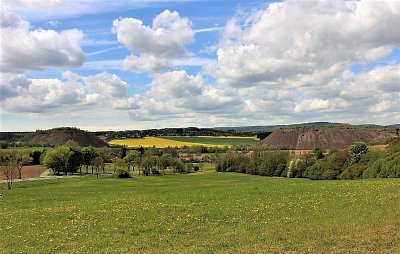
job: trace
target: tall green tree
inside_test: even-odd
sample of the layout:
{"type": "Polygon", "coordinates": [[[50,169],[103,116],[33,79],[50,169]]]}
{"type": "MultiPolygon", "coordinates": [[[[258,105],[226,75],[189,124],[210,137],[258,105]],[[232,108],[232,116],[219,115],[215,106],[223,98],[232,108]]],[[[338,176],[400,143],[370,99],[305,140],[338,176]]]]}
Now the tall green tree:
{"type": "Polygon", "coordinates": [[[56,147],[46,152],[43,162],[45,166],[51,169],[58,174],[62,172],[66,175],[68,172],[73,173],[77,172],[81,166],[83,162],[83,155],[80,146],[75,142],[67,142],[65,145],[56,147]]]}
{"type": "Polygon", "coordinates": [[[47,168],[51,169],[54,173],[59,174],[61,173],[59,172],[67,172],[66,168],[68,161],[70,150],[68,147],[64,146],[59,146],[49,150],[47,150],[44,157],[43,162],[43,163],[47,168]]]}
{"type": "Polygon", "coordinates": [[[128,169],[129,172],[130,170],[131,166],[132,167],[132,171],[134,171],[135,165],[138,164],[139,158],[140,158],[140,154],[139,151],[135,150],[129,150],[131,151],[127,151],[126,156],[125,155],[124,160],[127,165],[128,169]]]}
{"type": "Polygon", "coordinates": [[[350,146],[349,157],[349,164],[351,165],[357,163],[361,160],[362,156],[368,152],[368,146],[363,142],[358,142],[350,146]]]}
{"type": "Polygon", "coordinates": [[[105,165],[104,161],[102,157],[96,157],[92,160],[91,165],[92,163],[92,167],[94,167],[96,172],[97,177],[97,179],[99,175],[99,171],[101,168],[104,174],[105,165]]]}
{"type": "Polygon", "coordinates": [[[131,177],[129,173],[126,169],[126,164],[124,160],[119,158],[116,158],[113,163],[114,163],[114,177],[119,178],[129,178],[131,177]]]}
{"type": "Polygon", "coordinates": [[[143,172],[143,174],[147,176],[151,174],[150,173],[152,169],[155,165],[155,161],[153,157],[151,156],[144,156],[141,160],[141,165],[143,172]]]}
{"type": "MultiPolygon", "coordinates": [[[[82,149],[83,160],[83,164],[86,168],[86,174],[88,174],[88,169],[91,164],[92,160],[99,155],[97,154],[96,150],[93,147],[89,146],[82,149]]],[[[92,168],[92,174],[93,172],[93,166],[92,168]]]]}
{"type": "Polygon", "coordinates": [[[159,165],[159,169],[164,171],[169,167],[173,165],[173,163],[174,159],[172,155],[167,153],[164,153],[159,159],[158,163],[159,165]]]}

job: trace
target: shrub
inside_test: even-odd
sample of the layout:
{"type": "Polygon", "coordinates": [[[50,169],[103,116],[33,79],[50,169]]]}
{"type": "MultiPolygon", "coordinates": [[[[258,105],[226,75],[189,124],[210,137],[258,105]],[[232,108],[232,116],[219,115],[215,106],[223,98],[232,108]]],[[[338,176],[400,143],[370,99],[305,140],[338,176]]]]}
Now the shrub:
{"type": "Polygon", "coordinates": [[[348,153],[346,150],[337,150],[337,151],[327,156],[323,159],[319,160],[313,165],[307,168],[304,173],[304,176],[311,179],[330,180],[339,178],[339,176],[347,165],[348,153]]]}
{"type": "Polygon", "coordinates": [[[390,155],[381,160],[381,170],[378,175],[378,177],[387,178],[396,178],[400,177],[400,152],[398,152],[390,155]]]}
{"type": "Polygon", "coordinates": [[[358,179],[363,177],[364,169],[365,171],[365,166],[363,165],[358,164],[354,164],[344,169],[344,171],[340,174],[339,179],[358,179]]]}
{"type": "Polygon", "coordinates": [[[116,168],[114,173],[113,176],[115,178],[131,178],[131,176],[129,172],[124,168],[116,168]]]}
{"type": "Polygon", "coordinates": [[[380,158],[373,163],[369,165],[368,166],[364,171],[363,174],[363,178],[376,178],[380,172],[382,168],[382,158],[380,158]]]}
{"type": "Polygon", "coordinates": [[[367,173],[369,167],[374,164],[375,160],[376,161],[384,155],[383,151],[372,150],[363,155],[359,162],[348,166],[349,167],[346,167],[342,173],[339,178],[342,179],[350,179],[369,178],[376,177],[377,174],[373,174],[367,173]]]}
{"type": "Polygon", "coordinates": [[[313,152],[314,156],[316,159],[320,159],[324,158],[324,156],[323,151],[319,148],[315,148],[314,150],[313,148],[312,154],[313,152]]]}
{"type": "Polygon", "coordinates": [[[314,162],[315,164],[315,160],[313,160],[311,164],[310,162],[312,161],[306,160],[308,159],[305,157],[309,157],[311,156],[307,155],[300,158],[295,158],[291,160],[285,172],[284,176],[291,178],[299,178],[303,176],[304,172],[308,166],[311,166],[314,162]],[[310,164],[308,165],[309,162],[310,164]]]}
{"type": "Polygon", "coordinates": [[[388,146],[388,151],[391,153],[395,153],[400,152],[400,137],[396,137],[394,138],[393,138],[389,141],[388,146]]]}
{"type": "Polygon", "coordinates": [[[322,174],[322,173],[324,170],[324,163],[323,161],[319,161],[313,165],[305,170],[304,175],[306,177],[314,180],[318,180],[323,179],[322,174]]]}

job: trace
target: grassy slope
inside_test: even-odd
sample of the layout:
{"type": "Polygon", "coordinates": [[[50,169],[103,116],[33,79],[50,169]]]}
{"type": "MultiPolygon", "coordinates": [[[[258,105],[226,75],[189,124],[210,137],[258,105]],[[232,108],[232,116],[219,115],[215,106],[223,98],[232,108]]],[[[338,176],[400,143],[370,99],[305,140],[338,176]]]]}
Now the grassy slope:
{"type": "Polygon", "coordinates": [[[174,175],[154,177],[137,177],[133,179],[98,179],[91,177],[71,179],[15,183],[15,189],[6,192],[0,199],[0,253],[281,253],[400,253],[400,179],[381,179],[357,181],[314,181],[303,179],[285,179],[224,173],[201,173],[188,175],[174,175]]]}
{"type": "Polygon", "coordinates": [[[223,138],[219,137],[184,137],[170,136],[162,137],[162,138],[172,140],[184,142],[197,143],[203,144],[218,145],[224,145],[229,146],[233,145],[252,144],[256,144],[260,141],[258,140],[257,140],[253,137],[246,138],[230,137],[223,138]]]}

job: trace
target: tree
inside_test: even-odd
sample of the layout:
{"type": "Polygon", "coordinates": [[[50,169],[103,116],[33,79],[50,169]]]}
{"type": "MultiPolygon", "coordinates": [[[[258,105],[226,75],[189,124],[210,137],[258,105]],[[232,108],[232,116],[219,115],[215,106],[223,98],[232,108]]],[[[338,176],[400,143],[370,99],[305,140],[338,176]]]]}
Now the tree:
{"type": "Polygon", "coordinates": [[[119,178],[129,178],[131,177],[129,173],[126,169],[126,164],[124,160],[119,158],[116,158],[114,161],[114,177],[119,178]]]}
{"type": "Polygon", "coordinates": [[[96,151],[99,157],[102,157],[105,163],[111,163],[113,158],[112,149],[110,148],[100,148],[96,149],[96,151]]]}
{"type": "Polygon", "coordinates": [[[314,148],[312,152],[317,160],[320,159],[324,158],[324,156],[323,151],[319,148],[314,148]]]}
{"type": "Polygon", "coordinates": [[[330,154],[324,158],[319,160],[314,164],[306,169],[304,173],[304,176],[311,179],[330,180],[337,179],[347,165],[348,158],[348,154],[347,150],[338,150],[331,154],[330,154]]]}
{"type": "Polygon", "coordinates": [[[0,152],[0,169],[4,176],[6,177],[7,181],[8,189],[12,188],[13,179],[17,176],[18,170],[18,165],[15,157],[16,156],[9,152],[0,152]]]}
{"type": "Polygon", "coordinates": [[[148,176],[149,175],[150,175],[151,170],[155,165],[155,161],[153,157],[149,156],[144,156],[141,161],[141,164],[144,175],[148,176]]]}
{"type": "Polygon", "coordinates": [[[180,159],[176,159],[177,160],[174,160],[173,164],[175,174],[176,173],[183,173],[185,169],[185,165],[180,159]]]}
{"type": "Polygon", "coordinates": [[[40,165],[40,159],[42,155],[44,152],[44,150],[40,151],[38,150],[36,150],[30,153],[30,158],[31,156],[32,160],[31,164],[34,165],[40,165]]]}
{"type": "Polygon", "coordinates": [[[162,170],[164,171],[173,164],[173,161],[174,159],[171,154],[165,153],[160,157],[159,162],[158,160],[160,170],[162,170]]]}
{"type": "Polygon", "coordinates": [[[43,163],[47,168],[51,169],[54,173],[59,174],[61,173],[59,172],[66,172],[66,167],[70,150],[68,147],[64,146],[59,146],[47,151],[44,158],[43,163]]]}
{"type": "Polygon", "coordinates": [[[139,149],[140,157],[143,157],[145,153],[145,150],[141,145],[139,149]]]}
{"type": "Polygon", "coordinates": [[[140,155],[139,151],[133,150],[127,152],[125,157],[124,158],[125,163],[126,163],[128,168],[128,172],[130,171],[131,165],[132,167],[132,171],[134,171],[135,166],[138,162],[140,155]]]}
{"type": "Polygon", "coordinates": [[[105,164],[103,158],[101,157],[96,157],[92,160],[91,164],[93,168],[94,167],[95,168],[97,177],[99,176],[99,169],[102,169],[104,174],[104,172],[105,164]]]}
{"type": "Polygon", "coordinates": [[[66,168],[66,172],[74,173],[78,171],[79,168],[80,170],[83,163],[83,155],[81,147],[77,143],[73,141],[70,141],[66,143],[66,146],[69,148],[70,152],[68,156],[66,168]]]}
{"type": "Polygon", "coordinates": [[[368,148],[366,144],[363,142],[358,142],[350,146],[349,157],[349,164],[351,165],[357,163],[361,160],[362,156],[368,152],[368,148]]]}
{"type": "Polygon", "coordinates": [[[18,152],[14,154],[17,166],[19,177],[20,180],[22,177],[22,167],[31,163],[32,159],[29,155],[29,154],[21,152],[18,152]]]}
{"type": "MultiPolygon", "coordinates": [[[[83,161],[83,165],[85,165],[86,169],[86,174],[88,174],[88,168],[94,158],[98,156],[97,152],[96,151],[93,147],[89,146],[82,149],[83,161]]],[[[92,174],[93,172],[93,167],[92,169],[92,174]]]]}
{"type": "Polygon", "coordinates": [[[127,151],[127,150],[126,146],[123,146],[122,148],[121,146],[119,158],[123,159],[124,158],[125,158],[127,151]]]}
{"type": "Polygon", "coordinates": [[[66,145],[56,147],[46,152],[43,163],[46,167],[51,169],[58,174],[63,171],[65,175],[69,172],[72,173],[76,173],[81,166],[82,165],[83,157],[80,146],[74,142],[67,142],[66,145]]]}

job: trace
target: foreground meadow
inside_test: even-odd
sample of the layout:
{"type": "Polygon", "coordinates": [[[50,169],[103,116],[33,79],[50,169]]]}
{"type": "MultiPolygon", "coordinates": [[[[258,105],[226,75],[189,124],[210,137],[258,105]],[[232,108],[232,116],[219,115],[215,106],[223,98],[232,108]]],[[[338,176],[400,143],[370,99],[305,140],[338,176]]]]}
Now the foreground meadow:
{"type": "Polygon", "coordinates": [[[78,178],[16,183],[14,189],[0,196],[0,253],[400,253],[400,179],[377,179],[354,181],[313,181],[305,179],[287,179],[223,173],[198,173],[186,175],[172,175],[119,179],[87,177],[78,178]]]}

